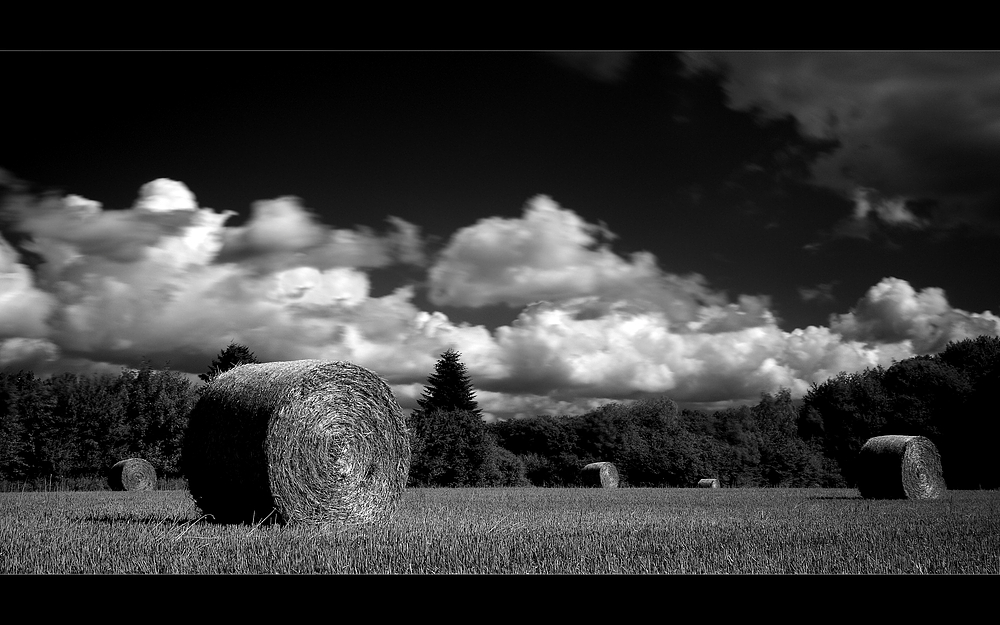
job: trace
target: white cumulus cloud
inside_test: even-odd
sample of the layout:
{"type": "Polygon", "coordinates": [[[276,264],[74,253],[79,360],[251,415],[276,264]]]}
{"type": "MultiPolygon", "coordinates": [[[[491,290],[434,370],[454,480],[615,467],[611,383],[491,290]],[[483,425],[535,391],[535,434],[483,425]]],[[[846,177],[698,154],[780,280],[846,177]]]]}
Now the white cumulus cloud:
{"type": "Polygon", "coordinates": [[[889,277],[872,286],[849,313],[832,316],[829,327],[849,340],[879,343],[910,341],[916,354],[934,353],[943,349],[949,341],[956,341],[977,336],[1000,334],[1000,318],[989,312],[973,313],[951,308],[941,288],[928,287],[918,292],[905,280],[889,277]]]}
{"type": "Polygon", "coordinates": [[[299,198],[288,196],[273,200],[259,201],[252,205],[250,218],[245,226],[229,228],[225,232],[225,244],[219,255],[219,262],[252,263],[263,271],[306,265],[322,269],[334,267],[381,267],[397,262],[419,265],[424,262],[423,247],[418,227],[392,215],[387,219],[393,231],[385,235],[379,235],[367,228],[339,229],[323,224],[313,212],[304,206],[299,198]]]}
{"type": "Polygon", "coordinates": [[[441,316],[434,331],[428,331],[424,313],[411,304],[412,289],[402,289],[385,297],[371,297],[369,277],[358,267],[379,266],[392,262],[423,262],[418,228],[402,220],[389,218],[395,231],[384,237],[365,230],[330,229],[289,197],[256,204],[253,218],[241,229],[224,226],[231,214],[200,208],[184,183],[163,179],[144,185],[131,209],[103,210],[101,203],[75,195],[34,197],[20,191],[8,195],[0,210],[6,227],[17,236],[19,250],[0,237],[0,339],[11,338],[3,345],[6,362],[85,361],[136,365],[143,357],[170,361],[172,367],[197,373],[232,339],[252,345],[259,357],[274,360],[312,357],[376,361],[387,376],[412,376],[433,367],[434,356],[448,347],[449,334],[470,333],[441,316]],[[281,262],[266,264],[222,260],[225,246],[235,240],[254,247],[257,254],[281,256],[281,262]],[[405,339],[422,355],[400,358],[399,341],[405,339]],[[32,270],[20,256],[36,258],[32,270]]]}
{"type": "Polygon", "coordinates": [[[19,262],[17,251],[0,234],[0,339],[7,337],[37,338],[47,336],[49,329],[46,322],[56,305],[55,299],[48,293],[36,288],[31,271],[19,262]]]}
{"type": "Polygon", "coordinates": [[[540,303],[527,307],[513,324],[496,329],[495,336],[503,366],[501,378],[479,377],[480,388],[493,392],[508,393],[517,391],[553,402],[592,398],[628,398],[664,394],[679,402],[710,404],[736,399],[754,399],[762,391],[774,392],[784,386],[800,397],[809,386],[843,370],[854,371],[914,355],[909,344],[872,346],[843,338],[828,328],[811,327],[785,333],[772,321],[761,325],[709,332],[692,331],[671,321],[664,312],[623,302],[606,307],[599,316],[587,312],[590,299],[584,298],[561,303],[540,303]]]}
{"type": "Polygon", "coordinates": [[[164,212],[180,210],[197,210],[198,207],[193,194],[183,183],[165,178],[161,178],[147,183],[140,188],[140,195],[134,205],[135,210],[145,210],[153,212],[164,212]]]}
{"type": "Polygon", "coordinates": [[[517,307],[539,302],[559,302],[581,297],[597,297],[600,301],[591,301],[589,314],[600,314],[601,301],[613,302],[625,300],[641,305],[651,305],[661,310],[672,320],[706,331],[768,323],[767,300],[756,296],[743,296],[731,304],[724,295],[712,291],[700,275],[679,276],[662,271],[652,253],[638,252],[624,258],[615,253],[606,242],[616,236],[603,225],[588,223],[573,211],[561,207],[548,196],[537,196],[528,202],[521,218],[486,218],[455,233],[430,269],[430,299],[434,304],[476,307],[500,303],[517,307]]]}
{"type": "Polygon", "coordinates": [[[545,197],[534,198],[520,219],[486,219],[457,232],[430,271],[437,301],[474,306],[501,302],[522,307],[514,322],[494,329],[454,321],[440,311],[419,309],[414,286],[402,286],[384,296],[373,296],[367,268],[374,262],[403,262],[404,250],[416,261],[421,253],[416,227],[398,223],[395,236],[332,229],[287,197],[261,204],[246,226],[227,228],[229,214],[198,207],[178,183],[148,187],[134,208],[112,211],[79,197],[15,198],[1,207],[4,224],[22,238],[0,241],[0,365],[44,371],[106,371],[151,359],[188,373],[200,373],[230,340],[248,345],[263,362],[307,358],[351,361],[375,370],[392,384],[405,408],[412,408],[439,355],[450,347],[459,350],[478,391],[481,405],[489,415],[578,414],[607,402],[661,394],[688,405],[716,406],[751,400],[785,386],[798,397],[826,377],[941,349],[948,340],[998,332],[1000,319],[990,313],[969,313],[952,308],[939,288],[916,291],[903,280],[888,278],[873,287],[850,312],[832,318],[829,326],[783,331],[778,327],[766,296],[740,295],[732,302],[697,276],[679,277],[660,270],[651,254],[618,257],[603,241],[612,235],[545,197]],[[255,249],[252,255],[223,259],[225,246],[239,240],[255,249]],[[270,234],[249,235],[269,222],[276,227],[270,234]],[[129,253],[109,253],[120,242],[131,246],[129,253]],[[321,252],[339,263],[315,263],[321,252]],[[263,257],[280,258],[282,262],[260,263],[263,257]],[[138,208],[144,200],[159,208],[138,208]]]}

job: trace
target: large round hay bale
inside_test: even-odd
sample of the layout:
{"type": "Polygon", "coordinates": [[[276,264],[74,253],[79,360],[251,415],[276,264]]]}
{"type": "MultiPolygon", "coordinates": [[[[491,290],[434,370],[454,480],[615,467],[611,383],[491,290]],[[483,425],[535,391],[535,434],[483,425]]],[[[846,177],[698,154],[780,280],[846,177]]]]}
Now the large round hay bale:
{"type": "Polygon", "coordinates": [[[720,483],[719,479],[715,478],[703,478],[705,479],[700,479],[697,485],[700,488],[720,488],[720,483]]]}
{"type": "Polygon", "coordinates": [[[154,467],[146,460],[139,458],[130,458],[118,462],[109,470],[108,482],[111,489],[117,491],[147,491],[156,489],[157,479],[154,467]]]}
{"type": "Polygon", "coordinates": [[[386,520],[395,511],[407,483],[411,450],[402,411],[386,382],[369,369],[347,362],[301,360],[239,365],[217,376],[205,389],[190,415],[183,453],[183,467],[191,495],[202,511],[219,522],[254,522],[268,518],[280,522],[301,522],[324,526],[358,525],[386,520]]]}
{"type": "Polygon", "coordinates": [[[933,499],[941,497],[946,491],[940,456],[934,444],[923,436],[885,435],[870,438],[861,449],[858,461],[858,488],[863,498],[892,499],[933,499]]]}
{"type": "Polygon", "coordinates": [[[592,487],[617,488],[619,484],[619,475],[615,466],[610,462],[597,462],[586,465],[581,472],[583,482],[585,486],[592,487]]]}

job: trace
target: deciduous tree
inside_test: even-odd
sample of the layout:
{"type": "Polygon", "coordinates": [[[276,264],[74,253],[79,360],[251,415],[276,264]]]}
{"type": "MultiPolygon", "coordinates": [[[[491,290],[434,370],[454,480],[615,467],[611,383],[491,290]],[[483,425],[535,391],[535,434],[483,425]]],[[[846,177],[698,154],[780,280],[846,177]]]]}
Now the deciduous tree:
{"type": "Polygon", "coordinates": [[[408,423],[411,439],[411,460],[408,483],[412,486],[445,486],[454,487],[482,485],[489,462],[494,455],[495,444],[481,419],[471,411],[434,409],[428,412],[411,414],[408,423]]]}

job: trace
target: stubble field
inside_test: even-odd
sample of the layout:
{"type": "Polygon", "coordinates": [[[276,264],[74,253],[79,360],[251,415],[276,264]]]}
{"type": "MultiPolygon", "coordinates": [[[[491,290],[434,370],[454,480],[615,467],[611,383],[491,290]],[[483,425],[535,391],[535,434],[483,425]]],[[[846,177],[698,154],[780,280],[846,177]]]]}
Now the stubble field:
{"type": "Polygon", "coordinates": [[[154,574],[1000,574],[1000,491],[948,491],[943,499],[931,501],[882,501],[861,499],[856,489],[569,489],[515,488],[507,489],[409,489],[389,526],[325,533],[303,526],[215,525],[202,518],[187,491],[117,492],[0,492],[0,574],[132,573],[154,574]]]}

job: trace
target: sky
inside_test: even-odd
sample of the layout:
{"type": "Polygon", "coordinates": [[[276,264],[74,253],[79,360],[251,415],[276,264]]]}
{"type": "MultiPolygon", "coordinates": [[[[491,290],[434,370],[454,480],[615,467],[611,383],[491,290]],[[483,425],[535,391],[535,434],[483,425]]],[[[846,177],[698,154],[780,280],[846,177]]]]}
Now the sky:
{"type": "Polygon", "coordinates": [[[1000,333],[1000,52],[424,51],[5,51],[5,130],[0,151],[0,370],[113,374],[145,362],[196,376],[232,341],[247,345],[262,362],[311,358],[352,361],[387,379],[404,409],[413,409],[439,356],[450,347],[460,351],[487,419],[580,414],[607,402],[665,395],[684,407],[710,410],[758,401],[761,393],[788,388],[796,399],[833,375],[942,351],[949,341],[1000,333]]]}

